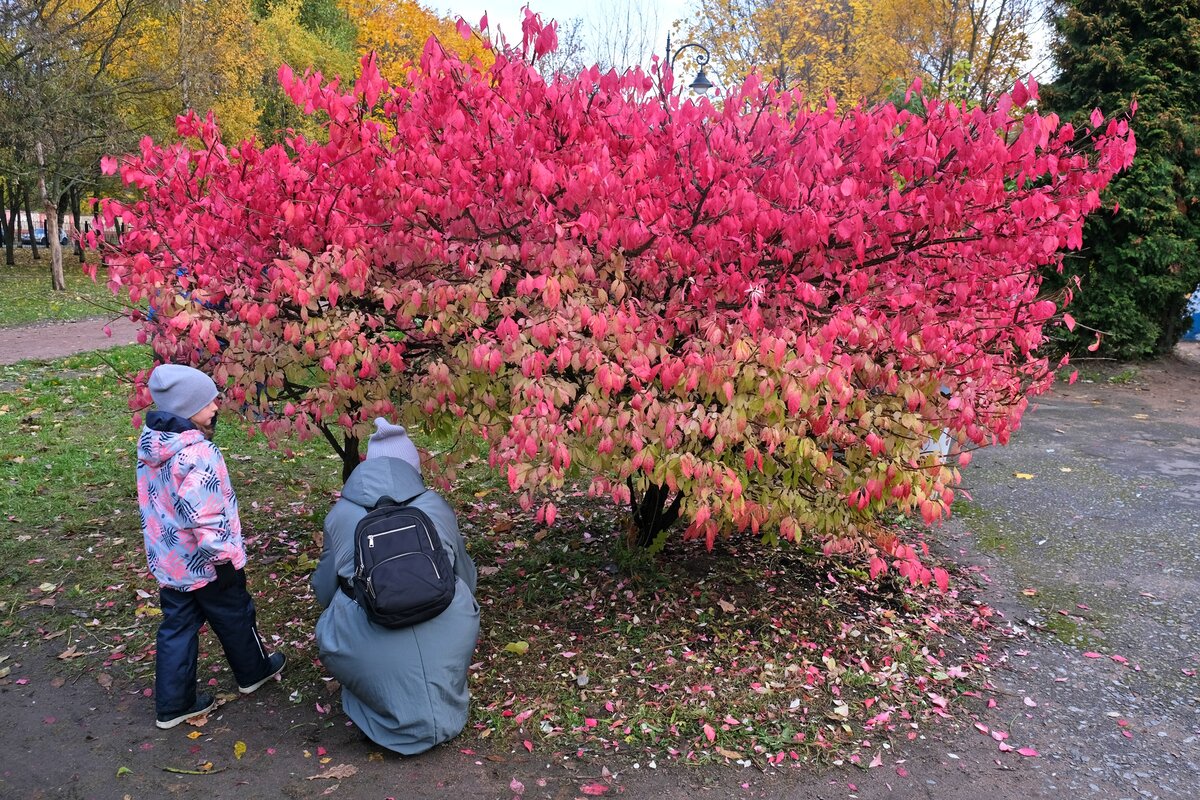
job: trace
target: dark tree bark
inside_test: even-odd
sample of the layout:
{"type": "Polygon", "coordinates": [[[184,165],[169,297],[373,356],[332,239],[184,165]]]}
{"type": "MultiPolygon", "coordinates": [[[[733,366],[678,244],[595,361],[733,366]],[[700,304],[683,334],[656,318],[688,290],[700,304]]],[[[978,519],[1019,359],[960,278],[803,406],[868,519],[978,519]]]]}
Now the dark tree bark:
{"type": "Polygon", "coordinates": [[[81,187],[73,186],[68,193],[69,209],[71,213],[74,233],[73,242],[75,255],[82,265],[84,258],[82,245],[81,206],[83,192],[81,187]]]}
{"type": "Polygon", "coordinates": [[[4,212],[0,214],[0,221],[2,219],[5,242],[6,264],[10,266],[15,265],[15,249],[19,231],[19,215],[21,204],[21,194],[15,181],[9,181],[6,187],[6,192],[4,198],[4,212]]]}
{"type": "Polygon", "coordinates": [[[631,492],[630,499],[634,528],[634,544],[640,548],[650,547],[660,533],[671,527],[678,519],[683,494],[676,493],[672,499],[668,487],[651,484],[643,495],[639,497],[631,480],[628,484],[631,492]]]}
{"type": "Polygon", "coordinates": [[[31,241],[31,251],[32,259],[36,261],[40,260],[40,256],[34,226],[28,189],[26,188],[23,193],[23,201],[26,221],[31,241]]]}

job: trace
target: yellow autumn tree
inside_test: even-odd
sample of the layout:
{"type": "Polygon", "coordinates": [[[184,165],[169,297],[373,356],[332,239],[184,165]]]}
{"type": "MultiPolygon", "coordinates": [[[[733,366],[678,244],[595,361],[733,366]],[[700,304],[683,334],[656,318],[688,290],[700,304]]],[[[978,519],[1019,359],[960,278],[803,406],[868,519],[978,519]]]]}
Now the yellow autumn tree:
{"type": "Polygon", "coordinates": [[[853,16],[850,8],[838,0],[697,0],[688,33],[693,40],[703,43],[709,50],[722,78],[730,83],[754,70],[787,88],[801,88],[811,93],[844,87],[853,82],[852,60],[845,57],[846,48],[852,45],[853,16]]]}
{"type": "Polygon", "coordinates": [[[378,57],[380,70],[389,81],[395,83],[402,81],[410,63],[417,60],[430,36],[435,36],[447,50],[468,58],[479,58],[486,61],[488,55],[477,38],[466,42],[459,34],[454,21],[439,16],[415,0],[340,0],[342,6],[357,28],[358,34],[356,46],[361,56],[373,51],[378,57]]]}
{"type": "Polygon", "coordinates": [[[256,35],[256,22],[249,0],[162,0],[148,7],[138,19],[130,21],[121,51],[113,58],[112,73],[120,80],[144,87],[142,91],[130,94],[121,112],[133,129],[158,137],[172,130],[175,116],[188,109],[213,110],[221,120],[223,135],[234,141],[254,133],[260,117],[255,97],[260,81],[263,54],[256,35]]]}
{"type": "Polygon", "coordinates": [[[863,16],[861,52],[866,72],[879,77],[883,85],[905,83],[918,76],[924,79],[927,90],[940,96],[979,102],[1008,88],[1022,75],[1022,66],[1030,55],[1030,22],[1034,17],[1035,8],[1032,0],[863,0],[869,7],[863,16]]]}
{"type": "Polygon", "coordinates": [[[920,76],[929,90],[939,95],[978,100],[1011,86],[1029,52],[1029,21],[1033,19],[1032,0],[812,0],[695,0],[692,17],[684,27],[686,33],[709,48],[720,75],[728,82],[754,71],[786,88],[800,88],[817,98],[830,91],[844,102],[880,100],[920,76]]]}
{"type": "Polygon", "coordinates": [[[287,98],[278,84],[278,67],[285,63],[299,74],[310,69],[328,78],[339,76],[348,79],[356,75],[359,67],[353,41],[355,31],[347,17],[345,30],[331,31],[327,17],[334,11],[344,13],[331,2],[324,9],[324,26],[304,18],[304,10],[312,11],[318,4],[301,0],[276,0],[267,6],[257,25],[257,34],[262,60],[258,101],[261,109],[259,131],[264,140],[274,140],[282,130],[291,129],[301,132],[310,138],[322,136],[322,120],[306,114],[287,98]],[[350,35],[345,43],[340,40],[348,31],[350,35]]]}

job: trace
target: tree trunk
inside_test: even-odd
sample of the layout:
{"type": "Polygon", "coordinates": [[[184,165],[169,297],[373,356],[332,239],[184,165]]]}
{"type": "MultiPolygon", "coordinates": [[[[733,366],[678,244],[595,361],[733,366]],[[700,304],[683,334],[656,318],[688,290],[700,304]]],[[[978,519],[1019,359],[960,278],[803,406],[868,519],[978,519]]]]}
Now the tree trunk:
{"type": "Polygon", "coordinates": [[[343,482],[349,479],[351,474],[361,461],[360,457],[359,440],[357,437],[346,436],[343,440],[343,447],[340,453],[343,465],[342,476],[343,482]]]}
{"type": "Polygon", "coordinates": [[[654,544],[659,534],[672,526],[678,519],[680,507],[683,497],[682,493],[677,493],[668,505],[670,490],[664,486],[650,484],[644,495],[638,497],[632,482],[629,480],[631,510],[634,524],[634,544],[640,548],[647,548],[654,544]]]}
{"type": "Polygon", "coordinates": [[[42,143],[40,139],[35,143],[38,171],[38,186],[41,203],[44,209],[45,217],[45,229],[51,257],[51,267],[52,289],[56,291],[65,291],[66,287],[62,261],[62,250],[59,235],[58,210],[57,203],[52,202],[47,188],[45,176],[46,168],[42,143]]]}
{"type": "Polygon", "coordinates": [[[36,239],[28,190],[27,187],[23,192],[23,199],[26,222],[31,241],[31,256],[34,261],[40,260],[40,256],[36,239]]]}
{"type": "Polygon", "coordinates": [[[84,253],[82,243],[81,209],[82,195],[82,189],[76,186],[71,189],[69,193],[69,203],[75,235],[73,239],[75,254],[81,265],[84,260],[84,253]]]}
{"type": "Polygon", "coordinates": [[[19,231],[20,194],[16,181],[7,183],[7,193],[4,198],[4,209],[0,214],[3,218],[6,256],[6,264],[10,266],[15,265],[15,249],[19,231]]]}
{"type": "Polygon", "coordinates": [[[350,475],[360,462],[360,440],[356,437],[344,433],[339,437],[338,429],[319,424],[318,428],[340,458],[342,462],[342,478],[343,482],[348,479],[350,475]]]}

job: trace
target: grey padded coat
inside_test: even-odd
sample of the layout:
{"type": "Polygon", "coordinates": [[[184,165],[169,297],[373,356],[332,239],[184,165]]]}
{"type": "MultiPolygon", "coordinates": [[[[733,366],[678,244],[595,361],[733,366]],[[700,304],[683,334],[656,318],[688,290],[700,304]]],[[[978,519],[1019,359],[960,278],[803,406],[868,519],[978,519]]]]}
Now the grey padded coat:
{"type": "Polygon", "coordinates": [[[315,631],[322,664],[342,685],[343,710],[374,743],[406,755],[418,754],[459,734],[467,722],[469,698],[467,676],[479,630],[479,607],[474,597],[477,577],[476,567],[465,548],[453,510],[438,493],[426,489],[417,470],[398,458],[380,457],[364,460],[348,478],[340,498],[326,517],[324,549],[311,583],[323,610],[315,631]],[[384,496],[400,501],[424,491],[412,504],[430,516],[452,560],[456,577],[455,597],[450,607],[437,617],[404,629],[387,629],[369,621],[364,610],[339,589],[338,576],[350,578],[354,570],[354,533],[358,520],[384,496]]]}

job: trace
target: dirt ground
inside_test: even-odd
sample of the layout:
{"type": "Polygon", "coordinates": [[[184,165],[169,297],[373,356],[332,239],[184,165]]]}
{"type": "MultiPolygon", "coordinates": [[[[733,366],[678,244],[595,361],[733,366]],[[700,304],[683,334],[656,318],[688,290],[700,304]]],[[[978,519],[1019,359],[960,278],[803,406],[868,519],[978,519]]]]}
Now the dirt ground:
{"type": "MultiPolygon", "coordinates": [[[[321,713],[329,699],[293,696],[285,679],[248,698],[232,696],[203,728],[155,729],[147,687],[116,680],[103,668],[73,669],[55,660],[62,642],[10,642],[0,647],[0,710],[0,796],[7,798],[359,798],[575,798],[599,782],[609,796],[644,798],[906,798],[1025,800],[1029,798],[1153,798],[1193,800],[1200,785],[1200,634],[1195,625],[1200,607],[1200,346],[1188,346],[1172,358],[1137,367],[1084,365],[1085,380],[1041,398],[1010,446],[979,451],[964,477],[973,498],[944,529],[941,541],[960,563],[979,568],[979,588],[961,587],[998,611],[988,692],[952,710],[952,716],[879,748],[881,766],[770,770],[724,767],[689,768],[593,752],[487,749],[468,736],[413,759],[394,756],[364,741],[341,715],[321,713]],[[215,766],[210,774],[181,773],[206,759],[215,766]]],[[[31,345],[70,347],[80,330],[54,324],[17,338],[0,330],[0,361],[32,357],[31,345]]]]}

